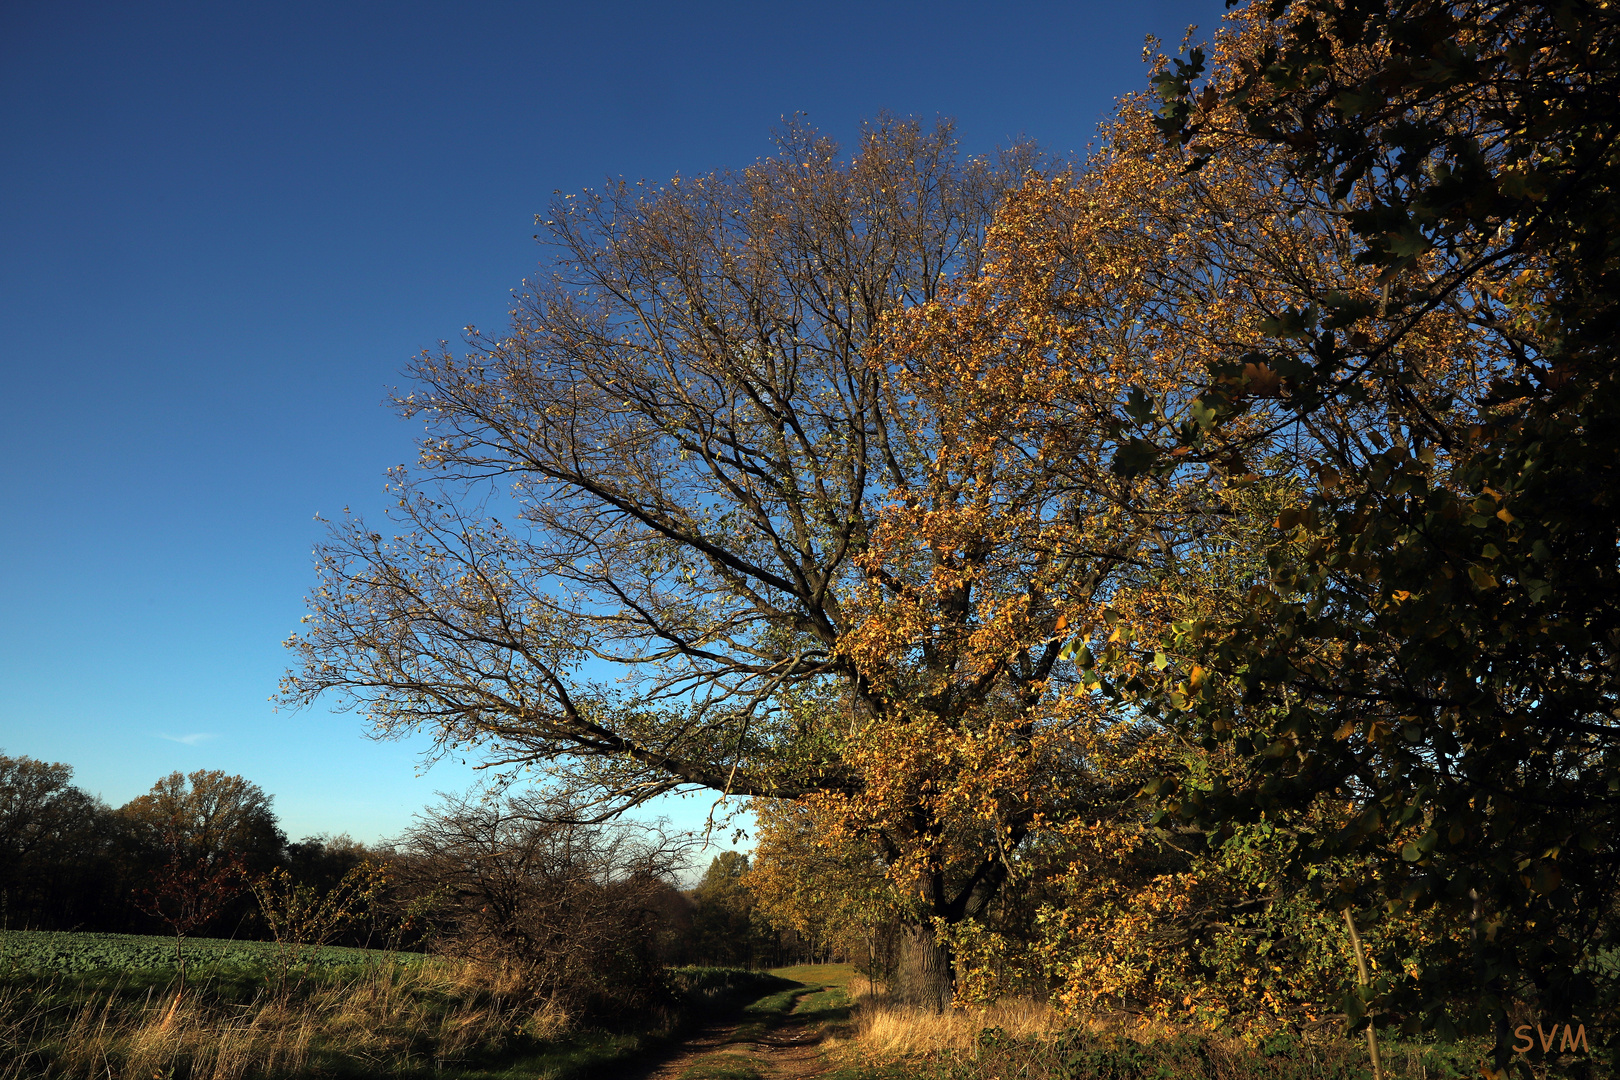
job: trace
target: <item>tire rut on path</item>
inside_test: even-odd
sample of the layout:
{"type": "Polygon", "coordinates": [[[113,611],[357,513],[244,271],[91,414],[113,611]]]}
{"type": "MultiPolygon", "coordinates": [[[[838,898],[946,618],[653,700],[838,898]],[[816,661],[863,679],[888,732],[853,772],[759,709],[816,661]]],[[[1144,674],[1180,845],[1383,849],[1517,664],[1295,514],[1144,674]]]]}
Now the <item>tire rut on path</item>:
{"type": "Polygon", "coordinates": [[[823,988],[811,986],[794,995],[794,1009],[777,1024],[757,1037],[734,1042],[743,1023],[737,1020],[707,1025],[655,1060],[625,1071],[623,1080],[678,1080],[682,1073],[701,1059],[714,1054],[725,1054],[747,1059],[769,1080],[813,1080],[825,1073],[826,1065],[821,1061],[819,1049],[825,1034],[796,1012],[801,1002],[823,988]]]}

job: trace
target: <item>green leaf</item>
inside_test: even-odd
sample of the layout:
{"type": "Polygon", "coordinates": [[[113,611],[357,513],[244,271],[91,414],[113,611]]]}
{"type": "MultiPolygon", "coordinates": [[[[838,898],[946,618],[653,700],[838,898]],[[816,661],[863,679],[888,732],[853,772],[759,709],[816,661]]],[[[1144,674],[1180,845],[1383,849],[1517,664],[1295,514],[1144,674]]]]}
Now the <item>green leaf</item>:
{"type": "Polygon", "coordinates": [[[1401,232],[1389,234],[1387,238],[1389,249],[1395,254],[1403,258],[1414,258],[1430,250],[1433,246],[1432,241],[1414,226],[1401,232]]]}
{"type": "Polygon", "coordinates": [[[1125,477],[1134,477],[1147,472],[1157,463],[1159,456],[1158,448],[1153,444],[1140,438],[1131,438],[1116,453],[1110,466],[1113,473],[1125,477]]]}
{"type": "Polygon", "coordinates": [[[1307,337],[1316,324],[1318,313],[1313,305],[1302,309],[1286,309],[1275,316],[1264,319],[1260,325],[1261,332],[1267,336],[1281,338],[1298,338],[1307,337]]]}
{"type": "Polygon", "coordinates": [[[1190,411],[1194,419],[1203,430],[1208,431],[1216,425],[1218,418],[1217,410],[1206,405],[1201,398],[1193,401],[1190,406],[1190,411]]]}
{"type": "Polygon", "coordinates": [[[1351,991],[1344,996],[1342,1007],[1348,1023],[1353,1026],[1359,1023],[1366,1016],[1366,1009],[1365,1004],[1359,995],[1351,991]]]}
{"type": "Polygon", "coordinates": [[[1154,400],[1138,386],[1132,385],[1129,390],[1125,407],[1126,414],[1138,425],[1147,425],[1154,418],[1154,400]]]}

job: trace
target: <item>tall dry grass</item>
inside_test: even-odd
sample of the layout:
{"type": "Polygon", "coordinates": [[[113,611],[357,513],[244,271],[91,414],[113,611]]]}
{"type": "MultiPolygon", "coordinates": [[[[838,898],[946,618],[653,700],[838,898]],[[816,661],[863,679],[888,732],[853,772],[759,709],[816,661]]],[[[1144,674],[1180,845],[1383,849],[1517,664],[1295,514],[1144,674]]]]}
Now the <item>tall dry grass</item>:
{"type": "MultiPolygon", "coordinates": [[[[925,1075],[956,1080],[994,1080],[1014,1076],[1032,1079],[1085,1076],[1196,1076],[1214,1080],[1343,1080],[1370,1075],[1364,1041],[1326,1032],[1258,1039],[1198,1027],[1123,1015],[1076,1017],[1029,999],[1008,999],[991,1006],[961,1008],[938,1013],[897,1004],[881,993],[865,995],[852,987],[856,1001],[850,1036],[837,1050],[850,1078],[925,1075]]],[[[1386,1075],[1414,1080],[1476,1075],[1489,1049],[1488,1043],[1448,1044],[1405,1042],[1384,1045],[1386,1075]]]]}
{"type": "Polygon", "coordinates": [[[852,1041],[863,1050],[884,1057],[902,1057],[971,1048],[982,1031],[996,1027],[1016,1039],[1047,1038],[1064,1027],[1060,1014],[1047,1004],[1027,999],[1006,999],[990,1005],[953,1009],[940,1013],[896,1003],[880,992],[865,994],[854,992],[855,1005],[852,1041]]]}
{"type": "Polygon", "coordinates": [[[511,974],[459,963],[437,962],[414,965],[381,965],[280,993],[267,990],[239,1005],[210,996],[205,985],[178,997],[172,992],[132,995],[115,989],[83,994],[66,985],[0,988],[0,1080],[14,1080],[46,1074],[66,1080],[117,1080],[186,1074],[192,1080],[250,1080],[299,1074],[342,1061],[386,1072],[434,1070],[476,1051],[500,1047],[516,1036],[543,1039],[562,1033],[569,1021],[549,1005],[538,1005],[520,995],[511,974]]]}

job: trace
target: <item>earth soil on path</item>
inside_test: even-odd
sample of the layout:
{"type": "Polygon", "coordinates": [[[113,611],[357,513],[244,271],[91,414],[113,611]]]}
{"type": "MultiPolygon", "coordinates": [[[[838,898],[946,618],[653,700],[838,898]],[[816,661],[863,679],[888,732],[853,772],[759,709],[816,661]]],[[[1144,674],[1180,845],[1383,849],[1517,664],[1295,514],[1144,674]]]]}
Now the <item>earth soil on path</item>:
{"type": "Polygon", "coordinates": [[[710,1024],[700,1029],[658,1058],[624,1074],[626,1080],[677,1080],[684,1072],[702,1059],[716,1054],[745,1058],[768,1080],[812,1080],[826,1072],[827,1064],[821,1060],[819,1048],[826,1035],[825,1017],[809,1018],[801,1012],[803,1004],[820,987],[808,987],[795,995],[794,1010],[764,1032],[739,1040],[738,1031],[744,1024],[736,1019],[710,1024]]]}

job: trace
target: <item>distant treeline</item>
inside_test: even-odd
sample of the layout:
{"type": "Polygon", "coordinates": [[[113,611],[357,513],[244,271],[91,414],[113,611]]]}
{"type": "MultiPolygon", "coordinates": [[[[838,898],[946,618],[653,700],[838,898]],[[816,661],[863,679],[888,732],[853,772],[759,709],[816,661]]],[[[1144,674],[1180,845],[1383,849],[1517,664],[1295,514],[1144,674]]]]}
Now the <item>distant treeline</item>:
{"type": "Polygon", "coordinates": [[[688,863],[690,845],[652,830],[554,824],[555,809],[529,800],[450,800],[421,814],[415,827],[389,844],[366,845],[343,834],[289,840],[272,811],[272,797],[251,781],[216,770],[165,775],[145,794],[115,808],[72,784],[72,766],[0,754],[0,926],[10,929],[169,933],[173,927],[148,909],[155,883],[176,864],[236,867],[238,884],[208,921],[187,931],[195,936],[267,939],[273,935],[250,884],[284,872],[279,880],[314,897],[326,896],[363,864],[387,868],[387,886],[361,918],[349,920],[334,937],[337,944],[425,947],[535,965],[568,954],[588,968],[685,964],[764,966],[834,958],[827,945],[765,923],[743,881],[749,859],[732,851],[715,858],[696,888],[680,889],[678,874],[688,863]]]}
{"type": "MultiPolygon", "coordinates": [[[[256,785],[218,771],[174,773],[158,781],[149,792],[115,808],[72,784],[72,766],[0,754],[0,920],[10,929],[84,930],[139,933],[168,931],[159,919],[143,913],[135,902],[173,855],[170,849],[177,839],[195,847],[199,857],[235,856],[248,874],[263,874],[278,866],[313,884],[329,887],[372,852],[344,836],[288,842],[271,809],[271,799],[256,785]]],[[[252,897],[244,893],[224,908],[205,930],[223,935],[251,934],[252,897]]]]}

